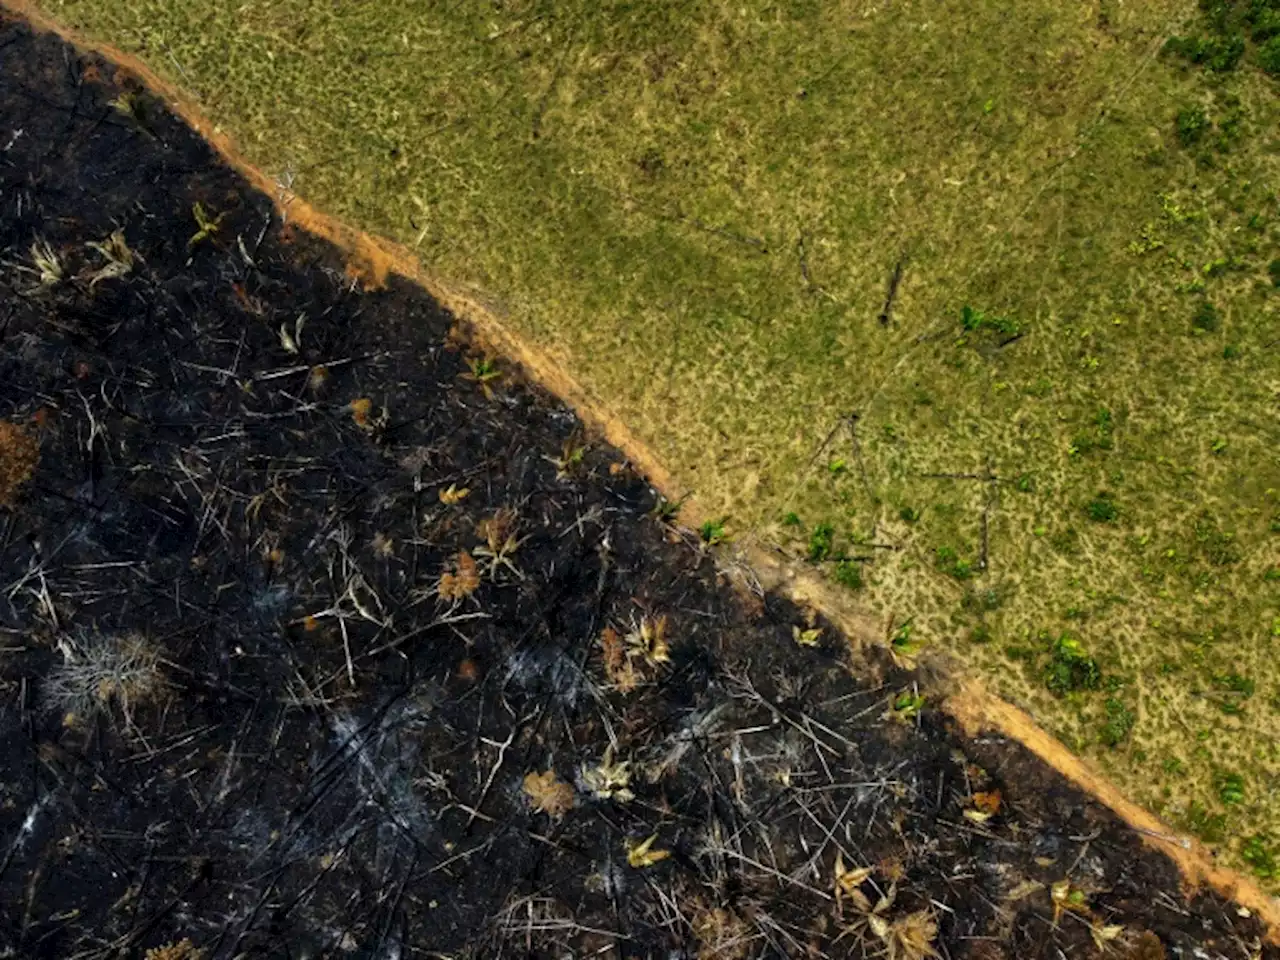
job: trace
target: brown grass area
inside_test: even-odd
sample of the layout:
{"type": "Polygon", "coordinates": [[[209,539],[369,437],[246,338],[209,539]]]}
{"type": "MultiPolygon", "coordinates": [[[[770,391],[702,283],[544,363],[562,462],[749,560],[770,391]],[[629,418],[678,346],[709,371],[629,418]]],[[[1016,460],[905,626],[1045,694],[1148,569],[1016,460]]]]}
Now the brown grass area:
{"type": "Polygon", "coordinates": [[[6,420],[0,420],[0,506],[12,506],[20,489],[33,473],[39,458],[39,442],[33,435],[16,423],[6,420]]]}

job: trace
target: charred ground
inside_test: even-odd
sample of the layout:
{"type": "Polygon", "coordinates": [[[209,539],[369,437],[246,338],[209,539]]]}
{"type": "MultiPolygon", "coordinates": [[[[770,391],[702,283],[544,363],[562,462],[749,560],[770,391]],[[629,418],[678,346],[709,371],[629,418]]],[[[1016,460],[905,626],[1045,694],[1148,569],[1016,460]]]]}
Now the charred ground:
{"type": "Polygon", "coordinates": [[[656,495],[604,446],[585,442],[572,412],[501,364],[469,350],[446,313],[405,281],[366,294],[344,275],[341,254],[294,229],[157,102],[107,65],[0,13],[0,416],[40,439],[40,459],[0,525],[0,957],[325,956],[906,957],[1267,956],[1256,921],[1211,894],[1184,897],[1175,868],[1108,813],[1007,740],[964,740],[934,708],[922,679],[885,656],[853,660],[835,630],[779,598],[734,588],[711,550],[664,522],[656,495]]]}

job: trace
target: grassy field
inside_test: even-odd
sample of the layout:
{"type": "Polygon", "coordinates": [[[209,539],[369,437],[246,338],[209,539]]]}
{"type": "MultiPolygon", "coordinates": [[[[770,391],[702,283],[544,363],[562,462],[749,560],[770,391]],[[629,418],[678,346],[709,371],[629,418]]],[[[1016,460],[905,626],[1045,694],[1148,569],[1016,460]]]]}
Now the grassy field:
{"type": "Polygon", "coordinates": [[[1280,133],[1274,0],[1257,0],[1251,24],[1230,13],[1215,29],[1193,3],[1159,0],[807,3],[496,0],[487,4],[217,0],[42,0],[49,14],[136,54],[194,94],[255,161],[316,205],[413,246],[433,271],[503,299],[520,331],[555,353],[659,452],[731,536],[772,538],[823,565],[883,616],[897,648],[943,647],[959,655],[1155,810],[1213,843],[1265,879],[1280,880],[1280,669],[1272,652],[1280,634],[1280,460],[1275,412],[1280,383],[1280,133]],[[1228,39],[1169,53],[1166,40],[1207,32],[1228,39]]]}

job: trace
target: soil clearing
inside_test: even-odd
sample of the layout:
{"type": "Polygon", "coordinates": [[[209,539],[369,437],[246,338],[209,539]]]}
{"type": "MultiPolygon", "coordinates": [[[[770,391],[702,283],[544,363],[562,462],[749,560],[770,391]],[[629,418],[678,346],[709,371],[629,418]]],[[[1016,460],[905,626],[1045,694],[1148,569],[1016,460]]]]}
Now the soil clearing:
{"type": "Polygon", "coordinates": [[[418,288],[393,276],[382,291],[360,292],[337,250],[295,228],[159,103],[100,61],[0,13],[0,415],[40,438],[40,460],[0,525],[0,956],[701,957],[1278,957],[1255,918],[1211,892],[1184,893],[1175,864],[1014,741],[966,736],[935,708],[934,687],[883,651],[857,655],[830,624],[774,594],[736,590],[712,551],[665,521],[653,490],[605,445],[587,442],[572,411],[501,364],[469,352],[452,318],[418,288]]]}

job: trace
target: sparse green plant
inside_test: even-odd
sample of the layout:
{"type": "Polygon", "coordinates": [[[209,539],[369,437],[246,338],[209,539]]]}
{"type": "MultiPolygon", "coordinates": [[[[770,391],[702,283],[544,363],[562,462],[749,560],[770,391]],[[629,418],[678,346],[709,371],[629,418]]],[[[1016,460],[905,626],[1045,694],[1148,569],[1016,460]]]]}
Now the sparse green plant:
{"type": "Polygon", "coordinates": [[[851,559],[839,559],[836,564],[833,576],[837,583],[851,590],[860,590],[864,584],[861,563],[851,559]]]}
{"type": "Polygon", "coordinates": [[[1015,481],[1015,487],[1019,492],[1026,493],[1031,493],[1035,491],[1035,483],[1034,476],[1030,473],[1021,473],[1015,481]]]}
{"type": "Polygon", "coordinates": [[[802,521],[798,514],[794,512],[788,512],[783,515],[782,522],[784,526],[793,527],[802,526],[802,521]]]}
{"type": "Polygon", "coordinates": [[[474,356],[468,359],[468,371],[461,375],[462,379],[472,381],[480,386],[486,399],[493,399],[493,389],[491,384],[502,377],[502,372],[498,367],[496,361],[489,357],[474,356]]]}
{"type": "Polygon", "coordinates": [[[935,565],[941,571],[961,580],[965,580],[972,576],[972,562],[961,558],[956,550],[949,546],[941,546],[936,549],[935,556],[935,565]]]}
{"type": "Polygon", "coordinates": [[[904,506],[899,510],[899,515],[902,520],[907,523],[914,524],[920,520],[921,514],[919,510],[908,506],[904,506]]]}
{"type": "Polygon", "coordinates": [[[1272,37],[1259,47],[1257,54],[1257,61],[1262,70],[1273,77],[1280,77],[1280,34],[1272,37]]]}
{"type": "Polygon", "coordinates": [[[836,458],[828,463],[828,471],[834,478],[845,474],[848,470],[848,462],[843,458],[836,458]]]}
{"type": "Polygon", "coordinates": [[[985,644],[990,643],[993,638],[992,630],[985,624],[979,624],[971,630],[969,636],[970,642],[977,644],[985,644]]]}
{"type": "Polygon", "coordinates": [[[1231,258],[1224,257],[1220,257],[1208,262],[1202,268],[1202,272],[1208,277],[1217,277],[1222,275],[1232,268],[1235,264],[1231,258]]]}
{"type": "Polygon", "coordinates": [[[709,546],[714,546],[725,540],[727,536],[725,526],[728,517],[723,517],[718,519],[705,521],[699,528],[699,534],[703,543],[709,546]]]}
{"type": "Polygon", "coordinates": [[[1233,360],[1238,359],[1241,355],[1241,347],[1237,344],[1229,344],[1223,347],[1222,356],[1224,360],[1233,360]]]}
{"type": "Polygon", "coordinates": [[[813,562],[820,562],[829,558],[833,549],[835,529],[832,523],[824,521],[815,526],[810,535],[808,545],[808,559],[813,562]]]}
{"type": "Polygon", "coordinates": [[[674,522],[684,504],[690,498],[687,492],[677,500],[669,500],[661,494],[657,494],[655,505],[650,511],[650,515],[659,521],[668,524],[674,522]]]}
{"type": "Polygon", "coordinates": [[[556,457],[546,456],[544,459],[556,466],[556,476],[558,480],[569,480],[577,474],[584,460],[586,448],[579,435],[576,433],[564,441],[560,456],[556,457]]]}
{"type": "Polygon", "coordinates": [[[1114,443],[1114,416],[1109,408],[1099,407],[1094,416],[1092,429],[1083,431],[1075,435],[1068,450],[1069,454],[1075,456],[1095,450],[1112,450],[1114,443]]]}
{"type": "Polygon", "coordinates": [[[909,618],[894,631],[890,639],[890,646],[893,654],[910,657],[918,651],[918,643],[914,638],[914,618],[909,618]]]}
{"type": "Polygon", "coordinates": [[[188,249],[192,249],[203,241],[211,239],[215,237],[226,215],[225,211],[212,218],[201,202],[197,201],[192,208],[192,215],[197,225],[197,230],[189,239],[187,245],[188,249]]]}
{"type": "Polygon", "coordinates": [[[132,726],[135,710],[147,703],[156,701],[165,691],[159,649],[139,633],[120,635],[93,634],[78,643],[66,645],[66,659],[52,670],[46,682],[45,695],[50,705],[58,709],[70,724],[84,723],[98,715],[113,715],[117,710],[127,725],[132,726]]]}
{"type": "Polygon", "coordinates": [[[1273,284],[1276,288],[1280,288],[1280,258],[1272,260],[1268,266],[1268,272],[1272,280],[1273,284]]]}
{"type": "Polygon", "coordinates": [[[1261,834],[1254,834],[1243,842],[1241,849],[1241,857],[1259,878],[1266,880],[1276,879],[1280,875],[1280,866],[1277,862],[1277,856],[1268,836],[1261,834]]]}
{"type": "Polygon", "coordinates": [[[1136,716],[1121,699],[1113,697],[1107,699],[1104,705],[1105,713],[1105,719],[1100,738],[1102,743],[1109,747],[1114,747],[1127,740],[1136,722],[1136,716]]]}
{"type": "Polygon", "coordinates": [[[982,331],[992,331],[1003,337],[1013,337],[1022,332],[1022,325],[1013,318],[988,314],[965,304],[961,312],[961,321],[962,329],[967,333],[976,333],[982,331]]]}
{"type": "Polygon", "coordinates": [[[1218,330],[1221,324],[1219,310],[1209,300],[1202,300],[1198,305],[1191,321],[1193,330],[1198,333],[1210,333],[1218,330]]]}
{"type": "Polygon", "coordinates": [[[1238,805],[1244,802],[1246,793],[1245,781],[1242,775],[1236,772],[1230,772],[1220,776],[1217,782],[1218,797],[1225,805],[1238,805]]]}
{"type": "Polygon", "coordinates": [[[1230,566],[1240,561],[1242,555],[1234,532],[1221,530],[1210,514],[1203,514],[1196,522],[1194,530],[1196,541],[1206,561],[1216,567],[1230,566]]]}
{"type": "Polygon", "coordinates": [[[993,611],[1000,607],[1004,598],[1000,588],[996,586],[991,586],[980,589],[974,588],[967,589],[962,599],[961,604],[964,609],[981,613],[993,611]]]}
{"type": "Polygon", "coordinates": [[[1244,702],[1252,697],[1257,689],[1253,680],[1234,671],[1215,674],[1212,678],[1213,685],[1218,694],[1216,701],[1221,711],[1229,715],[1242,715],[1245,709],[1244,702]]]}
{"type": "Polygon", "coordinates": [[[1090,520],[1099,523],[1113,523],[1118,519],[1119,511],[1110,494],[1101,491],[1094,499],[1090,500],[1086,507],[1086,512],[1090,520]]]}
{"type": "Polygon", "coordinates": [[[1226,830],[1226,815],[1222,813],[1211,813],[1200,801],[1193,801],[1189,806],[1185,821],[1188,830],[1205,843],[1219,843],[1225,838],[1226,830]]]}
{"type": "Polygon", "coordinates": [[[1178,140],[1184,147],[1192,146],[1202,140],[1211,125],[1207,114],[1203,107],[1195,106],[1179,110],[1175,118],[1175,127],[1178,140]]]}
{"type": "Polygon", "coordinates": [[[1050,658],[1044,672],[1044,684],[1051,692],[1060,697],[1077,691],[1098,689],[1102,682],[1102,672],[1096,660],[1089,655],[1080,641],[1064,633],[1054,641],[1050,649],[1050,658]]]}
{"type": "Polygon", "coordinates": [[[914,690],[903,690],[890,699],[890,705],[885,718],[906,724],[913,722],[925,706],[926,698],[914,690]]]}

